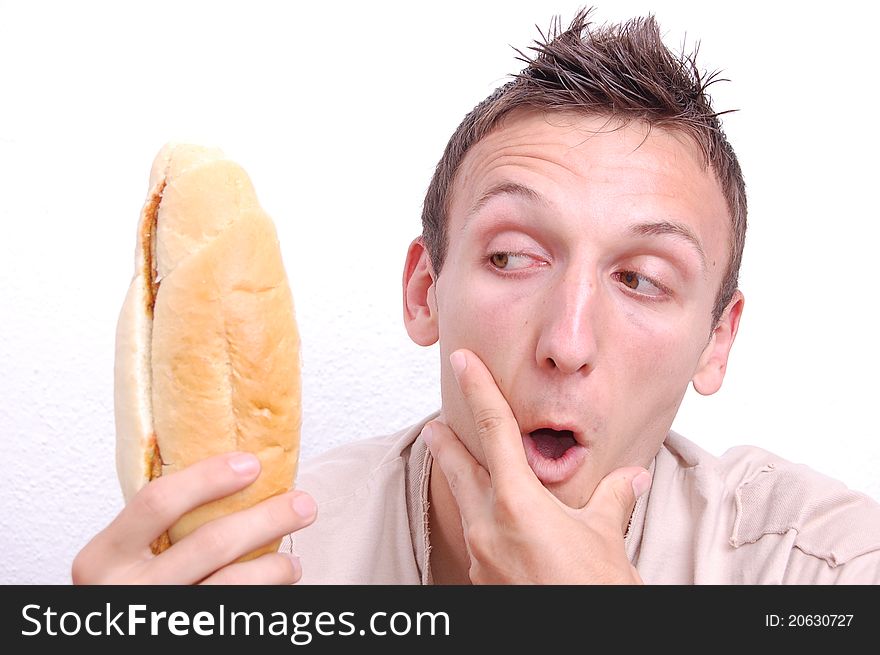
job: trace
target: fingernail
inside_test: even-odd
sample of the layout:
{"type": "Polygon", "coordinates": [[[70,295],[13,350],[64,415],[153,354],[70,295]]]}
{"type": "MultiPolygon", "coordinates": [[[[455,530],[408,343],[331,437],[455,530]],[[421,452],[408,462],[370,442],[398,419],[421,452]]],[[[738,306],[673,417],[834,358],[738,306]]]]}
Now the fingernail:
{"type": "Polygon", "coordinates": [[[423,427],[421,434],[423,439],[426,443],[430,447],[433,435],[433,431],[430,422],[423,427]]]}
{"type": "Polygon", "coordinates": [[[314,501],[308,494],[298,494],[293,498],[292,505],[295,512],[304,519],[308,519],[312,517],[317,509],[314,501]]]}
{"type": "Polygon", "coordinates": [[[465,370],[467,365],[465,356],[462,352],[456,351],[451,354],[450,358],[450,362],[456,376],[460,376],[463,371],[465,370]]]}
{"type": "Polygon", "coordinates": [[[256,456],[249,453],[242,453],[231,456],[227,461],[228,464],[233,471],[240,475],[252,475],[258,472],[260,467],[260,463],[256,456]]]}
{"type": "Polygon", "coordinates": [[[632,481],[632,487],[634,492],[635,498],[639,498],[641,496],[650,488],[652,479],[649,473],[643,471],[636,476],[632,481]]]}

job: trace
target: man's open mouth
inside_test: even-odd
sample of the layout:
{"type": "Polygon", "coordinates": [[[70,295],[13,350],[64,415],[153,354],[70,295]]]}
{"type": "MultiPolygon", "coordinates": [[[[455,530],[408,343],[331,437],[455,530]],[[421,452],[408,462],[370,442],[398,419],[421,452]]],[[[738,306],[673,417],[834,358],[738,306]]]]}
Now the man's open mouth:
{"type": "Polygon", "coordinates": [[[529,433],[534,443],[536,450],[544,457],[548,459],[558,459],[564,455],[566,451],[577,443],[571,430],[556,430],[549,428],[542,428],[529,433]]]}
{"type": "Polygon", "coordinates": [[[586,447],[578,442],[573,431],[568,429],[547,428],[539,428],[523,434],[523,443],[527,460],[534,473],[543,484],[560,483],[572,477],[586,458],[588,451],[586,447]]]}

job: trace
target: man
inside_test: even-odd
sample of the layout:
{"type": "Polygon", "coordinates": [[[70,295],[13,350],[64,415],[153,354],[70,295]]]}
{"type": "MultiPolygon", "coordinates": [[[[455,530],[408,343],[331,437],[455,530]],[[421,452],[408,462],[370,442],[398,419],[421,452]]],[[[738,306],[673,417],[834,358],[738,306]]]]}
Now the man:
{"type": "Polygon", "coordinates": [[[720,389],[744,305],[737,283],[746,227],[746,200],[740,167],[704,92],[711,79],[701,79],[692,58],[675,58],[663,45],[653,18],[595,30],[582,11],[566,31],[553,31],[526,70],[475,108],[454,134],[436,170],[425,201],[422,233],[409,247],[403,278],[404,321],[411,338],[422,346],[440,342],[442,407],[438,413],[395,435],[346,445],[304,466],[297,486],[312,493],[292,492],[208,525],[155,558],[147,545],[186,510],[245,486],[258,474],[255,458],[239,454],[214,458],[152,483],[76,557],[74,581],[416,583],[880,583],[880,506],[841,484],[756,448],[736,448],[717,459],[669,429],[689,382],[703,395],[720,389]],[[245,563],[229,564],[240,554],[288,532],[282,552],[245,563]]]}

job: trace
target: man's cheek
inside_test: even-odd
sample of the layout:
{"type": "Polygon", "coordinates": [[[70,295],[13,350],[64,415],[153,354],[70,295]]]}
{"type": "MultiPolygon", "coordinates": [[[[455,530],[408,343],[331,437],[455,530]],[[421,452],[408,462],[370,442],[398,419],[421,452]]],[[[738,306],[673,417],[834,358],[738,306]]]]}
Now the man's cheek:
{"type": "Polygon", "coordinates": [[[625,379],[619,381],[618,387],[622,392],[617,394],[615,414],[622,424],[620,429],[635,434],[653,433],[666,430],[679,406],[692,374],[693,364],[689,355],[690,344],[682,342],[681,338],[661,338],[665,335],[655,335],[659,337],[638,342],[634,348],[628,348],[622,360],[618,362],[617,370],[624,371],[625,379]]]}
{"type": "Polygon", "coordinates": [[[681,334],[674,332],[672,326],[647,324],[628,334],[623,334],[619,342],[622,347],[622,370],[628,371],[631,377],[638,379],[655,379],[666,380],[668,385],[671,376],[676,376],[682,368],[682,363],[688,358],[680,353],[688,351],[687,345],[682,343],[681,334]]]}
{"type": "Polygon", "coordinates": [[[490,346],[497,346],[503,344],[511,346],[518,341],[517,335],[521,327],[517,322],[514,313],[510,311],[510,308],[493,302],[464,308],[464,316],[468,327],[467,334],[477,345],[490,346]]]}

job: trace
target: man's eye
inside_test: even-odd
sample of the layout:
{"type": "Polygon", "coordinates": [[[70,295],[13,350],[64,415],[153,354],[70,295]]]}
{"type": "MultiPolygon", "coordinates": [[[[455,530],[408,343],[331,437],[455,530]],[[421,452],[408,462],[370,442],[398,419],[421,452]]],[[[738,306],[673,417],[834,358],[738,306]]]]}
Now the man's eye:
{"type": "Polygon", "coordinates": [[[490,263],[496,268],[502,270],[514,270],[523,268],[528,265],[528,256],[520,254],[507,252],[498,252],[490,254],[490,263]]]}
{"type": "Polygon", "coordinates": [[[618,280],[627,287],[640,294],[648,296],[659,296],[665,292],[658,285],[648,278],[633,271],[623,271],[616,274],[618,280]]]}

